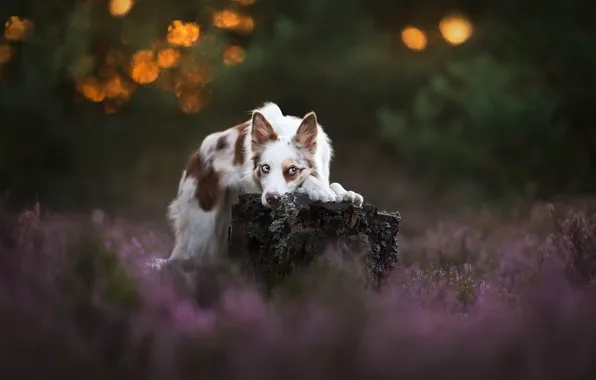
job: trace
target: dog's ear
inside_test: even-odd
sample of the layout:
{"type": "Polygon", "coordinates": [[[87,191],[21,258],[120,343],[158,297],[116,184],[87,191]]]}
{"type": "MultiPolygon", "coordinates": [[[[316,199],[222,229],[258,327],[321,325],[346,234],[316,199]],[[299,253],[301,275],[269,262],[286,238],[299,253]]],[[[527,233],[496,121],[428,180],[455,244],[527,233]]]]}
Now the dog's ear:
{"type": "Polygon", "coordinates": [[[252,117],[252,141],[253,145],[262,145],[269,141],[274,141],[278,139],[278,135],[262,113],[255,111],[252,117]]]}
{"type": "Polygon", "coordinates": [[[317,142],[316,144],[317,139],[318,127],[316,114],[313,111],[305,115],[293,139],[295,144],[300,148],[303,148],[312,151],[316,148],[317,142]]]}

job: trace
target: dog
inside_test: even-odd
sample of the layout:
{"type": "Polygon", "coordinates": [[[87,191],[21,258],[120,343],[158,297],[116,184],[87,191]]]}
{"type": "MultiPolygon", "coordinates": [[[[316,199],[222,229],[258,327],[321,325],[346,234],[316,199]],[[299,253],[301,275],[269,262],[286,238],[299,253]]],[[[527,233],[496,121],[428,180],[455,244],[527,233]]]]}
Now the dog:
{"type": "Polygon", "coordinates": [[[333,151],[329,137],[318,122],[315,112],[307,113],[302,119],[294,116],[284,115],[277,104],[268,102],[253,111],[250,120],[223,131],[212,133],[203,140],[198,150],[193,153],[181,177],[177,195],[168,208],[168,217],[172,225],[175,237],[175,245],[169,259],[162,260],[160,266],[168,262],[177,262],[194,265],[213,262],[227,250],[229,227],[231,223],[231,208],[241,193],[261,193],[261,203],[267,207],[274,207],[285,193],[299,192],[306,194],[312,201],[331,202],[350,202],[357,207],[362,207],[363,198],[360,194],[347,190],[338,183],[329,184],[330,166],[333,151]]]}

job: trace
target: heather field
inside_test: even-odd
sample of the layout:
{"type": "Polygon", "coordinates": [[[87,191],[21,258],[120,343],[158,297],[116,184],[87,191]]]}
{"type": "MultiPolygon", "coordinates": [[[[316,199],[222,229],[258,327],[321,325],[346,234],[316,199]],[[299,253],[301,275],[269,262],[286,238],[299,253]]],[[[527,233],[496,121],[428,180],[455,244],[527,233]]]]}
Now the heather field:
{"type": "Polygon", "coordinates": [[[193,379],[438,379],[591,379],[596,375],[596,291],[590,286],[596,275],[596,216],[588,202],[528,206],[499,216],[487,211],[450,220],[428,221],[427,228],[402,234],[399,244],[403,260],[378,295],[361,289],[358,264],[342,262],[330,252],[315,269],[298,273],[270,297],[265,297],[256,285],[243,280],[232,270],[221,271],[210,292],[211,301],[199,303],[156,274],[145,269],[143,263],[152,256],[165,256],[170,248],[170,233],[161,226],[128,222],[97,210],[90,215],[67,216],[40,211],[39,205],[18,215],[3,213],[0,234],[0,337],[2,378],[193,379]]]}

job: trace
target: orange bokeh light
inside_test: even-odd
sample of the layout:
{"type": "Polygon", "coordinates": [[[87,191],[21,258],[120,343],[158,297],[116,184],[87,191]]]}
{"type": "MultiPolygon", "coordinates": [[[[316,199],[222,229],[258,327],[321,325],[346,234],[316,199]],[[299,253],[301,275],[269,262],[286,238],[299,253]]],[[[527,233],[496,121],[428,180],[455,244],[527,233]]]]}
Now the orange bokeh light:
{"type": "Polygon", "coordinates": [[[188,22],[186,23],[179,20],[175,20],[170,24],[168,28],[167,39],[170,44],[188,47],[192,45],[197,42],[200,35],[200,29],[199,25],[193,22],[188,22]]]}
{"type": "Polygon", "coordinates": [[[471,23],[466,19],[462,17],[458,16],[449,16],[442,19],[439,24],[439,29],[444,39],[449,43],[453,45],[458,45],[468,40],[472,33],[473,27],[471,23]]]}
{"type": "Polygon", "coordinates": [[[126,82],[122,77],[118,75],[114,75],[107,80],[104,85],[106,96],[106,98],[112,99],[127,100],[131,97],[130,96],[134,90],[134,86],[126,82]]]}
{"type": "Polygon", "coordinates": [[[133,54],[131,61],[131,70],[130,74],[132,79],[139,84],[147,84],[156,80],[159,74],[159,67],[156,61],[154,52],[150,50],[141,50],[133,54]]]}
{"type": "Polygon", "coordinates": [[[427,38],[423,31],[417,28],[413,27],[407,27],[402,30],[401,35],[402,40],[405,45],[410,49],[418,51],[422,50],[426,47],[427,43],[427,38]]]}
{"type": "Polygon", "coordinates": [[[252,18],[253,17],[244,17],[241,22],[237,29],[239,31],[245,33],[251,33],[254,28],[254,22],[252,18]]]}
{"type": "Polygon", "coordinates": [[[129,13],[134,4],[134,0],[110,0],[109,9],[110,13],[114,16],[123,16],[129,13]]]}
{"type": "Polygon", "coordinates": [[[241,62],[245,60],[246,56],[246,51],[240,46],[235,45],[227,47],[223,54],[223,60],[226,65],[233,65],[241,62]]]}
{"type": "Polygon", "coordinates": [[[84,79],[77,83],[77,87],[78,91],[84,95],[88,99],[94,102],[100,102],[104,100],[106,96],[106,92],[105,89],[97,78],[90,77],[84,79]]]}
{"type": "Polygon", "coordinates": [[[240,24],[241,18],[239,14],[235,12],[229,10],[225,10],[220,12],[216,12],[214,15],[214,25],[220,28],[231,28],[235,27],[240,24]]]}
{"type": "Polygon", "coordinates": [[[125,101],[129,100],[135,89],[135,85],[127,81],[119,75],[115,74],[102,83],[97,77],[86,77],[77,81],[76,87],[78,91],[88,99],[94,102],[98,103],[103,101],[110,102],[109,107],[113,108],[117,105],[125,101]]]}
{"type": "Polygon", "coordinates": [[[214,14],[213,18],[213,22],[215,26],[223,29],[227,29],[234,30],[245,33],[251,32],[254,28],[254,22],[251,16],[244,16],[230,10],[223,10],[214,14]]]}
{"type": "Polygon", "coordinates": [[[23,41],[27,39],[33,28],[33,24],[30,20],[26,19],[22,19],[17,16],[12,16],[5,22],[5,30],[4,34],[6,39],[10,40],[19,41],[23,41]]]}
{"type": "Polygon", "coordinates": [[[157,57],[157,62],[160,67],[165,68],[170,68],[175,66],[179,64],[181,56],[180,52],[178,50],[171,48],[167,48],[159,51],[157,57]]]}

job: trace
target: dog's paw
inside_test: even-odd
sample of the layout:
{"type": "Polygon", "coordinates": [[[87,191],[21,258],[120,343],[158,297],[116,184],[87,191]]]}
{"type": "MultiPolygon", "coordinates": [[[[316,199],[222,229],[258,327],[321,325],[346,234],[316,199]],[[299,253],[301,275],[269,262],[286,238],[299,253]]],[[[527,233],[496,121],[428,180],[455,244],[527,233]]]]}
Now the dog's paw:
{"type": "Polygon", "coordinates": [[[338,202],[348,202],[353,204],[357,207],[361,207],[363,203],[363,197],[359,194],[353,191],[349,191],[345,190],[341,184],[337,183],[332,183],[329,187],[336,195],[338,202]]]}
{"type": "Polygon", "coordinates": [[[350,202],[351,203],[357,207],[362,207],[363,203],[363,198],[360,194],[353,191],[347,191],[347,192],[344,197],[344,201],[350,202]]]}
{"type": "Polygon", "coordinates": [[[336,194],[329,187],[319,186],[305,186],[300,191],[308,196],[311,201],[330,202],[336,202],[337,198],[336,194]]]}

